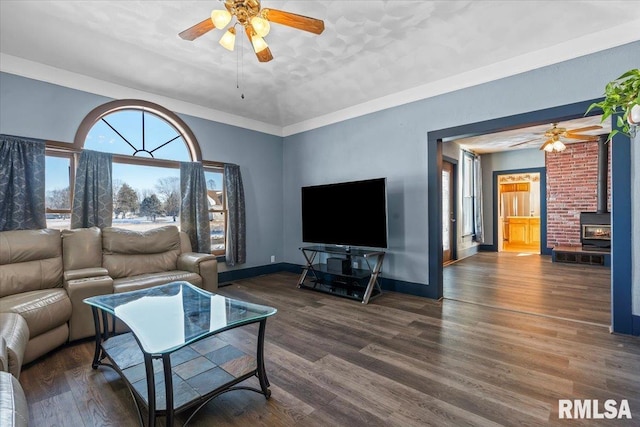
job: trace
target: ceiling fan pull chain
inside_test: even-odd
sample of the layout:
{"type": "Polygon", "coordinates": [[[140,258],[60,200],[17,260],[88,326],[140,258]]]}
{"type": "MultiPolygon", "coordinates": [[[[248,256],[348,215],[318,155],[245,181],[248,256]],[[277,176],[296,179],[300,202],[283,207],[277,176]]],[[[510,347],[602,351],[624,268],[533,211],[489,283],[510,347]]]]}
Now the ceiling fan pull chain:
{"type": "MultiPolygon", "coordinates": [[[[236,86],[240,91],[240,83],[244,76],[243,47],[243,41],[241,37],[240,44],[240,49],[236,53],[236,86]]],[[[244,99],[244,94],[245,93],[241,92],[241,99],[244,99]]]]}

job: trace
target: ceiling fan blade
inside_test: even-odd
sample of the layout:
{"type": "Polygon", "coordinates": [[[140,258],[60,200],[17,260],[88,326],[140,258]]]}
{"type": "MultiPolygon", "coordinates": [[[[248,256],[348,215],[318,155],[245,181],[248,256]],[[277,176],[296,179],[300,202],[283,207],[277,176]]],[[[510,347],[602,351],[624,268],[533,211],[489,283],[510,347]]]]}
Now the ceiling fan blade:
{"type": "Polygon", "coordinates": [[[593,125],[591,126],[580,128],[567,130],[566,133],[569,134],[574,134],[578,132],[584,132],[594,130],[602,129],[602,126],[597,125],[593,125]]]}
{"type": "Polygon", "coordinates": [[[572,139],[576,139],[588,141],[595,141],[599,139],[599,136],[595,135],[587,135],[571,134],[567,134],[563,137],[565,138],[572,139]]]}
{"type": "Polygon", "coordinates": [[[538,140],[540,138],[535,138],[533,139],[532,139],[517,143],[509,146],[510,148],[515,147],[522,145],[538,140]]]}
{"type": "Polygon", "coordinates": [[[268,47],[260,52],[256,53],[257,59],[258,57],[259,62],[268,62],[274,59],[273,58],[271,51],[268,47]]]}
{"type": "MultiPolygon", "coordinates": [[[[268,47],[256,53],[257,59],[258,57],[259,62],[267,62],[272,61],[273,57],[269,47],[268,47]]],[[[245,26],[245,32],[248,38],[251,45],[253,46],[252,35],[256,33],[252,26],[253,25],[249,24],[245,26]]]]}
{"type": "Polygon", "coordinates": [[[324,30],[324,22],[321,20],[274,9],[264,8],[261,12],[262,17],[272,22],[317,34],[321,34],[324,30]]]}
{"type": "Polygon", "coordinates": [[[179,35],[182,39],[192,41],[201,36],[205,34],[215,28],[215,26],[210,18],[206,18],[206,19],[195,25],[179,33],[179,35]]]}

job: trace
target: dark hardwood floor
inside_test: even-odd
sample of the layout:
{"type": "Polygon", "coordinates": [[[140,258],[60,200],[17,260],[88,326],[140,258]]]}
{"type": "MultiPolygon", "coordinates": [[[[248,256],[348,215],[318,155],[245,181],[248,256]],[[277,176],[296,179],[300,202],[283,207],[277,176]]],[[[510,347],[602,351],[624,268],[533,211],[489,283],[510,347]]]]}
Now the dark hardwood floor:
{"type": "Polygon", "coordinates": [[[553,263],[550,256],[509,252],[482,252],[444,267],[443,290],[445,298],[506,309],[591,323],[608,327],[611,323],[611,296],[610,292],[611,272],[609,267],[559,263],[553,263]]]}
{"type": "MultiPolygon", "coordinates": [[[[222,294],[276,307],[280,311],[267,322],[265,354],[272,395],[270,400],[249,391],[231,391],[210,402],[189,424],[195,426],[445,426],[548,425],[598,425],[596,421],[558,420],[558,399],[628,399],[634,419],[622,423],[635,426],[640,418],[640,338],[611,334],[602,326],[528,314],[447,299],[440,301],[387,292],[368,305],[296,288],[297,275],[281,273],[240,281],[219,290],[222,294]]],[[[32,426],[137,426],[137,417],[131,397],[116,373],[104,367],[94,371],[90,366],[94,343],[87,341],[66,346],[24,368],[21,378],[29,403],[32,426]]],[[[224,338],[251,352],[257,331],[254,325],[227,332],[224,338]]],[[[525,280],[536,284],[537,279],[523,270],[521,287],[526,288],[525,280]]],[[[487,281],[493,280],[490,272],[477,274],[487,281]]],[[[605,420],[605,426],[619,422],[605,420]]]]}

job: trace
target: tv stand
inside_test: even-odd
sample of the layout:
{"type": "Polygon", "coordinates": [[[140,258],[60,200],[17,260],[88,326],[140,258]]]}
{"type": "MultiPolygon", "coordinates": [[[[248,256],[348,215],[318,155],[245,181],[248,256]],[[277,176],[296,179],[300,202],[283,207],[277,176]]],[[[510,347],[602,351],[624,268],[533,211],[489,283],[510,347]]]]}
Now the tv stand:
{"type": "Polygon", "coordinates": [[[298,288],[308,289],[356,300],[366,304],[372,299],[382,294],[382,290],[378,280],[381,270],[385,252],[381,251],[361,249],[350,247],[316,246],[309,246],[300,248],[305,258],[306,262],[298,282],[298,288]],[[315,263],[318,254],[326,254],[327,259],[322,262],[315,263]]]}

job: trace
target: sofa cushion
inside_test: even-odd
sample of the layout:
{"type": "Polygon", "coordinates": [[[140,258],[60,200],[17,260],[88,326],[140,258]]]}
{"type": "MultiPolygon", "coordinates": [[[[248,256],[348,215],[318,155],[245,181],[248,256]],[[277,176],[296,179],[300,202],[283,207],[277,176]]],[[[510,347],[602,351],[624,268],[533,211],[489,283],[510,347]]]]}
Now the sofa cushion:
{"type": "Polygon", "coordinates": [[[175,270],[170,272],[147,274],[122,278],[114,280],[113,285],[114,293],[126,292],[165,284],[176,281],[186,281],[196,286],[201,287],[202,285],[202,277],[196,273],[185,271],[175,270]]]}
{"type": "Polygon", "coordinates": [[[0,232],[0,297],[16,294],[23,292],[58,287],[62,286],[62,258],[60,230],[43,229],[41,230],[24,230],[0,232]]]}
{"type": "Polygon", "coordinates": [[[0,300],[0,312],[11,312],[20,314],[28,324],[30,339],[59,326],[67,322],[71,315],[72,308],[71,303],[66,291],[60,287],[55,289],[50,289],[26,292],[5,297],[0,300]]]}
{"type": "Polygon", "coordinates": [[[64,270],[79,270],[83,269],[101,267],[102,261],[102,241],[100,229],[97,227],[81,228],[62,231],[63,259],[64,270]]]}
{"type": "Polygon", "coordinates": [[[164,226],[156,229],[140,232],[110,227],[104,228],[102,232],[103,260],[103,267],[107,269],[111,277],[115,279],[151,273],[163,272],[175,270],[181,247],[179,232],[175,226],[164,226]]]}

